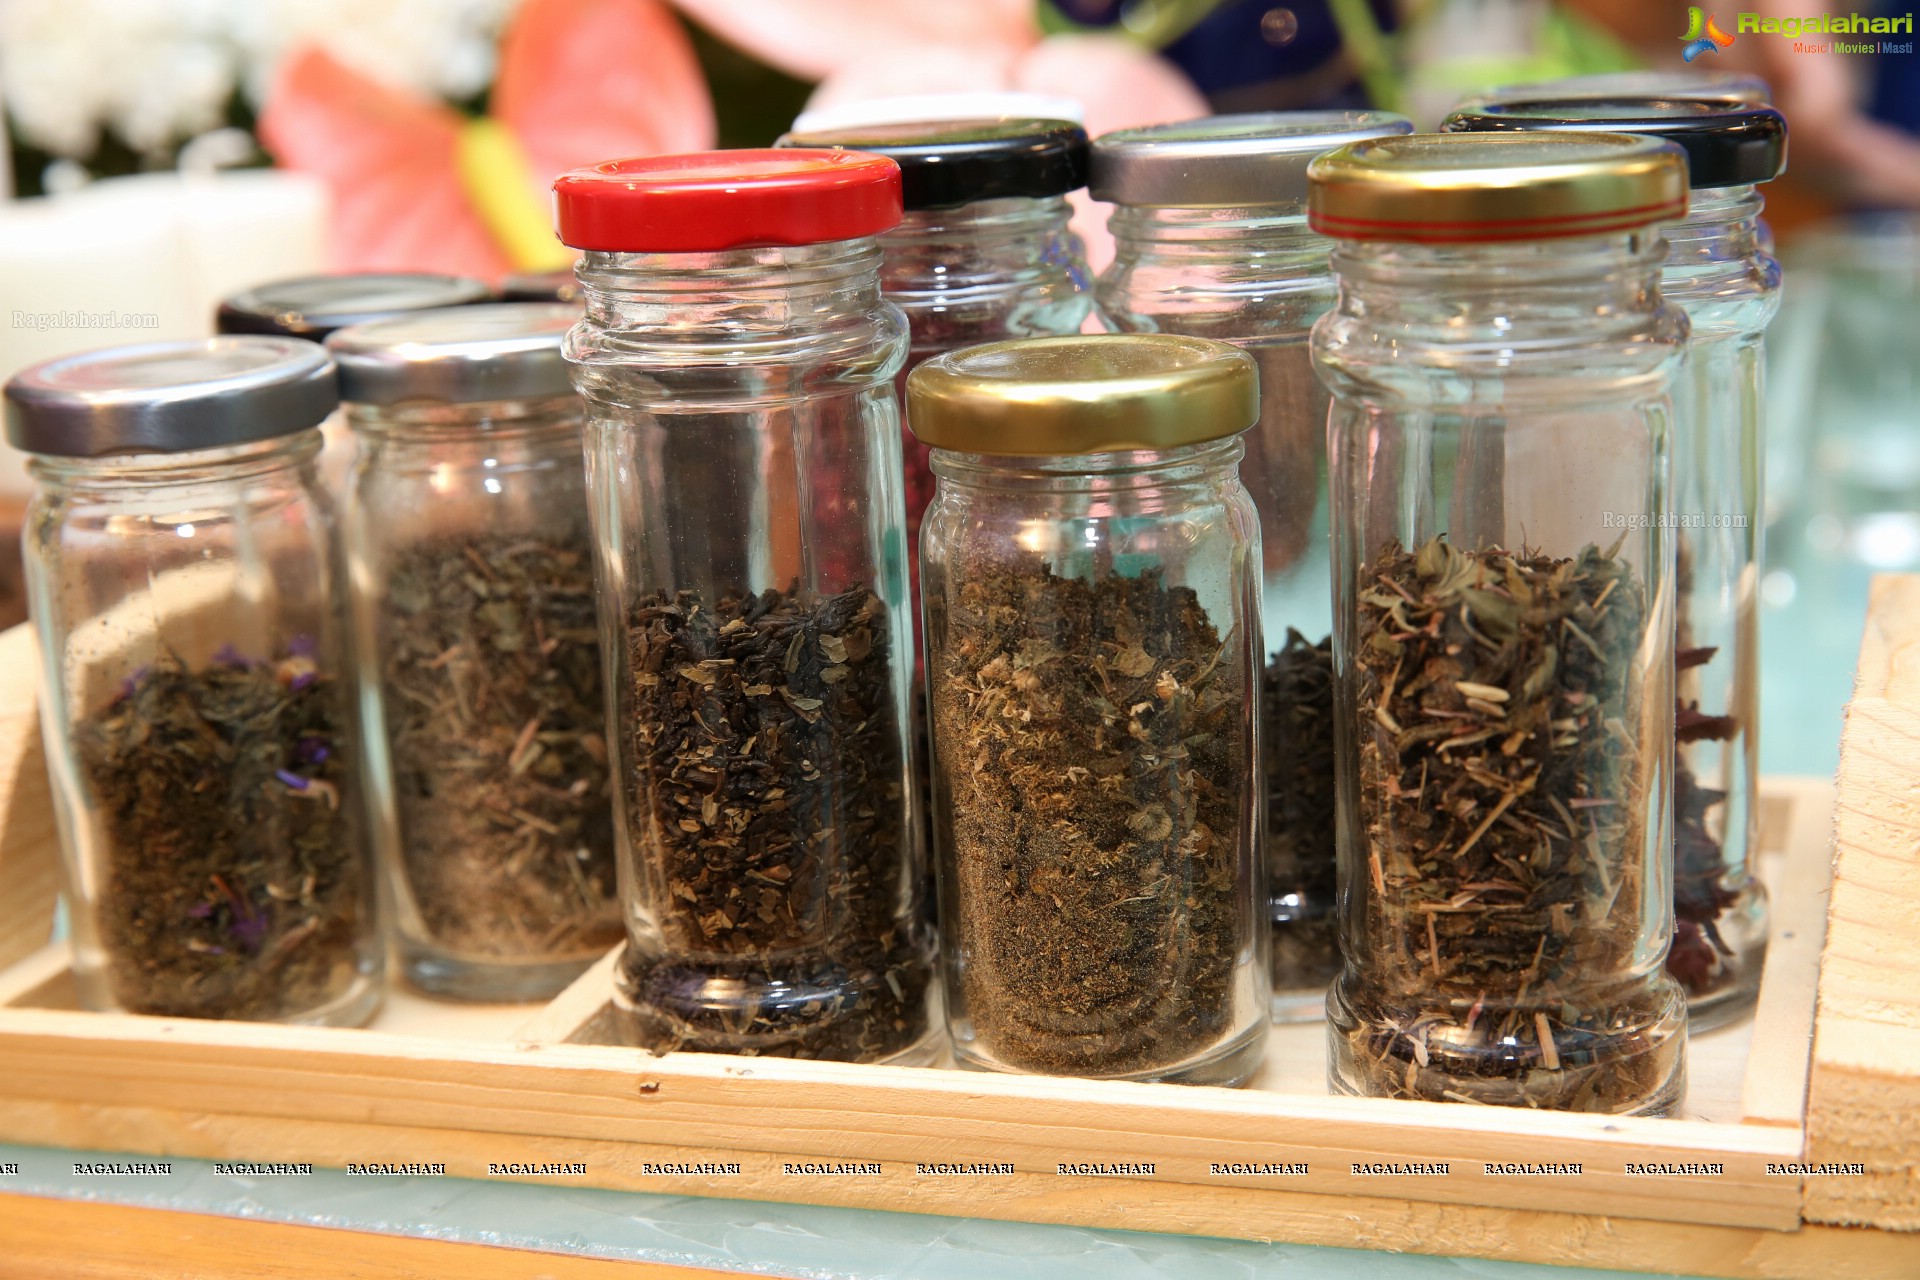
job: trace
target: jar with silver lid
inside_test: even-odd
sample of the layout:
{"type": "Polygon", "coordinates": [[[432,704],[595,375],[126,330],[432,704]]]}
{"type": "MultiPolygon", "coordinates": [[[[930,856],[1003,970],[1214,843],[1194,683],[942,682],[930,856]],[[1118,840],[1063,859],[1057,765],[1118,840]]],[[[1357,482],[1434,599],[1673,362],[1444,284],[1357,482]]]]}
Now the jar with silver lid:
{"type": "Polygon", "coordinates": [[[1095,198],[1112,201],[1115,258],[1095,286],[1102,318],[1115,331],[1179,333],[1234,342],[1260,365],[1260,418],[1246,435],[1241,474],[1262,521],[1264,669],[1260,692],[1265,813],[1264,847],[1271,904],[1274,1015],[1282,1021],[1318,1019],[1338,963],[1333,916],[1335,892],[1335,801],[1326,441],[1328,395],[1313,375],[1307,342],[1312,323],[1334,302],[1328,240],[1306,226],[1307,164],[1316,155],[1352,140],[1410,132],[1410,122],[1389,113],[1321,111],[1233,115],[1107,134],[1094,144],[1091,185],[1095,198]]]}
{"type": "Polygon", "coordinates": [[[342,329],[328,340],[358,448],[346,507],[377,843],[391,892],[399,954],[407,980],[433,994],[496,1002],[552,995],[621,938],[601,661],[581,439],[582,409],[560,350],[578,309],[560,304],[521,303],[468,306],[401,316],[342,329]]]}
{"type": "Polygon", "coordinates": [[[333,364],[319,345],[286,338],[232,337],[112,349],[54,360],[19,373],[6,387],[9,440],[33,456],[26,553],[30,604],[43,658],[42,719],[69,882],[77,987],[85,1006],[149,1014],[336,1024],[363,1023],[378,1003],[383,961],[363,811],[343,569],[331,506],[315,481],[320,425],[337,403],[333,364]]]}

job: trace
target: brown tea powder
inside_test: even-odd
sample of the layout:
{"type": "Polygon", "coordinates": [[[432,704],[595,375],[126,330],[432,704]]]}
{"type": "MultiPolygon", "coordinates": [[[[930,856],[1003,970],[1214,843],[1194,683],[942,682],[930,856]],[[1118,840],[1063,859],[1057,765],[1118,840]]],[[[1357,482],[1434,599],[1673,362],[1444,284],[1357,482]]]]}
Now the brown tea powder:
{"type": "Polygon", "coordinates": [[[823,598],[778,589],[707,603],[691,592],[642,600],[631,613],[622,717],[630,752],[626,817],[639,890],[657,937],[630,941],[622,961],[621,990],[634,1015],[637,1041],[648,1046],[871,1062],[909,1049],[926,1034],[931,942],[922,931],[887,614],[881,600],[863,587],[823,598]]]}
{"type": "Polygon", "coordinates": [[[1011,1067],[1062,1074],[1138,1075],[1176,1066],[1204,1052],[1232,1028],[1233,974],[1242,910],[1235,898],[1251,781],[1243,672],[1190,588],[1165,586],[1157,573],[1087,579],[1057,577],[1037,555],[959,583],[952,599],[934,599],[937,670],[930,670],[937,768],[951,810],[952,918],[943,920],[963,966],[966,1010],[983,1051],[1011,1067]]]}

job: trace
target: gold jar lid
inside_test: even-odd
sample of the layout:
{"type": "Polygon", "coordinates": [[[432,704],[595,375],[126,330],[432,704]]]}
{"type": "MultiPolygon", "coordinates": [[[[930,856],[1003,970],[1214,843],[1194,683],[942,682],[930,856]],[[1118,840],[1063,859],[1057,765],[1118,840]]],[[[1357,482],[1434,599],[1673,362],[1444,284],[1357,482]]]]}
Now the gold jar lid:
{"type": "Polygon", "coordinates": [[[942,450],[993,455],[1054,456],[1179,448],[1237,435],[1252,425],[1259,416],[1257,365],[1236,346],[1214,340],[1167,334],[1110,334],[1010,340],[965,348],[927,360],[908,379],[907,410],[910,429],[925,444],[942,450]]]}
{"type": "Polygon", "coordinates": [[[1324,235],[1346,239],[1457,243],[1552,239],[1605,234],[1675,220],[1687,211],[1688,173],[1684,154],[1675,145],[1653,138],[1611,133],[1535,131],[1509,134],[1435,134],[1380,138],[1357,142],[1316,158],[1309,167],[1309,226],[1324,235]]]}

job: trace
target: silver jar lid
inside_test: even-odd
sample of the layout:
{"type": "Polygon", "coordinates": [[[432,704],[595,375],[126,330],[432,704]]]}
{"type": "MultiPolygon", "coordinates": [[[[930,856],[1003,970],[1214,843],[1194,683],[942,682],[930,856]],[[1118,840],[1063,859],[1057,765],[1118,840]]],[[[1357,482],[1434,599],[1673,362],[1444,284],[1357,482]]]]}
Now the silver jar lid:
{"type": "Polygon", "coordinates": [[[342,400],[350,404],[388,405],[409,401],[460,403],[539,398],[573,393],[562,351],[563,339],[582,314],[578,306],[548,303],[501,303],[457,307],[409,314],[353,326],[333,334],[325,344],[338,363],[342,400]]]}
{"type": "Polygon", "coordinates": [[[15,447],[32,454],[72,457],[188,452],[254,442],[292,434],[318,426],[339,404],[333,362],[320,346],[302,339],[247,335],[108,348],[50,360],[17,373],[5,386],[7,437],[15,447]]]}
{"type": "Polygon", "coordinates": [[[473,278],[431,273],[399,272],[360,272],[298,277],[269,282],[234,295],[220,302],[216,316],[216,331],[227,334],[252,333],[300,337],[319,342],[339,329],[393,315],[484,302],[493,296],[486,282],[473,278]]]}
{"type": "Polygon", "coordinates": [[[1370,111],[1300,111],[1228,115],[1112,132],[1093,142],[1089,191],[1095,199],[1125,205],[1192,208],[1239,207],[1304,200],[1308,191],[1307,164],[1318,155],[1353,142],[1414,131],[1409,119],[1393,113],[1370,111]]]}

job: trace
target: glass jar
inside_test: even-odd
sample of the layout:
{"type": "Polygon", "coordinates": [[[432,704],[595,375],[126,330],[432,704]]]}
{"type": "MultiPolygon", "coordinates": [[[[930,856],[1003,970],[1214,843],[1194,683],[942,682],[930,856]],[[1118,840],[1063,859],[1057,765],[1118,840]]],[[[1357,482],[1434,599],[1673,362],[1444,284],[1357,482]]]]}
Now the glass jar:
{"type": "Polygon", "coordinates": [[[603,679],[581,445],[582,411],[560,349],[580,311],[575,307],[529,303],[473,306],[417,313],[342,329],[328,340],[358,445],[347,517],[377,847],[391,891],[399,956],[407,979],[428,993],[486,1001],[532,1000],[554,994],[621,939],[603,679]]]}
{"type": "Polygon", "coordinates": [[[1615,1113],[1665,1113],[1684,1092],[1685,1000],[1663,968],[1673,929],[1668,821],[1673,719],[1673,543],[1661,519],[1668,492],[1671,379],[1683,354],[1687,319],[1657,289],[1666,248],[1655,227],[1686,212],[1685,158],[1674,145],[1620,134],[1420,135],[1356,143],[1312,164],[1311,222],[1342,242],[1332,255],[1340,300],[1313,330],[1315,363],[1335,396],[1328,437],[1332,471],[1342,970],[1329,998],[1330,1078],[1337,1092],[1615,1113]]]}
{"type": "Polygon", "coordinates": [[[1388,113],[1327,111],[1228,116],[1106,134],[1095,143],[1090,186],[1096,198],[1113,202],[1114,259],[1095,287],[1101,317],[1113,331],[1177,333],[1230,341],[1250,352],[1260,367],[1261,419],[1246,437],[1241,474],[1261,519],[1265,666],[1260,698],[1266,815],[1263,837],[1271,902],[1273,1015],[1282,1022],[1319,1019],[1338,963],[1333,916],[1335,889],[1335,806],[1331,634],[1332,608],[1328,553],[1325,436],[1328,396],[1313,374],[1307,340],[1311,325],[1334,301],[1328,257],[1332,243],[1306,226],[1307,163],[1317,154],[1353,140],[1411,132],[1410,122],[1388,113]]]}
{"type": "Polygon", "coordinates": [[[1687,152],[1692,193],[1687,216],[1662,228],[1669,249],[1660,292],[1690,317],[1686,371],[1677,385],[1670,524],[1676,547],[1676,751],[1672,795],[1675,937],[1666,966],[1687,993],[1693,1030],[1720,1025],[1751,1010],[1757,998],[1769,933],[1766,893],[1755,874],[1758,835],[1759,585],[1764,508],[1763,333],[1779,305],[1780,266],[1758,243],[1759,184],[1779,176],[1787,156],[1785,119],[1771,107],[1622,98],[1514,101],[1450,117],[1449,130],[1599,129],[1668,138],[1687,152]]]}
{"type": "MultiPolygon", "coordinates": [[[[904,215],[899,225],[881,236],[883,294],[907,315],[911,337],[908,360],[897,377],[902,395],[910,371],[926,358],[970,345],[1004,339],[1079,333],[1091,307],[1082,248],[1069,230],[1068,193],[1085,186],[1088,136],[1076,123],[1034,119],[973,119],[923,122],[899,122],[790,134],[779,142],[782,147],[841,148],[888,156],[902,168],[904,215]]],[[[909,430],[903,438],[910,573],[917,568],[919,529],[935,485],[926,448],[909,430]]]]}
{"type": "Polygon", "coordinates": [[[77,990],[85,1007],[145,1014],[350,1025],[367,1021],[379,1001],[383,959],[362,810],[344,582],[332,508],[316,483],[317,426],[337,405],[333,364],[319,345],[285,338],[244,337],[117,348],[58,359],[23,371],[6,386],[10,442],[35,457],[25,550],[29,599],[42,653],[42,722],[68,879],[77,990]]]}
{"type": "MultiPolygon", "coordinates": [[[[293,337],[321,343],[341,328],[391,316],[489,301],[493,293],[485,282],[474,278],[430,273],[394,272],[359,272],[296,277],[266,283],[229,296],[219,304],[215,317],[216,332],[229,335],[250,334],[293,337]]],[[[322,478],[336,498],[344,494],[353,462],[353,436],[343,416],[336,415],[321,426],[325,441],[320,467],[322,478]]]]}
{"type": "Polygon", "coordinates": [[[923,857],[914,797],[908,702],[912,667],[895,375],[907,352],[906,321],[880,294],[878,235],[900,219],[899,170],[891,160],[848,152],[753,150],[613,162],[556,181],[561,239],[587,251],[579,269],[587,310],[565,348],[588,412],[586,455],[612,716],[609,738],[621,815],[617,828],[628,939],[617,972],[617,998],[636,1042],[651,1047],[867,1061],[930,1059],[932,934],[920,916],[923,857]]]}
{"type": "Polygon", "coordinates": [[[945,1000],[956,1059],[973,1068],[1126,1079],[1238,1085],[1264,1056],[1269,1000],[1254,693],[1260,674],[1259,526],[1237,472],[1243,433],[1258,415],[1256,364],[1235,346],[1173,335],[1113,335],[999,342],[931,359],[909,379],[910,417],[932,453],[939,485],[922,548],[945,1000]]]}

